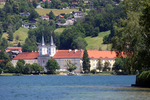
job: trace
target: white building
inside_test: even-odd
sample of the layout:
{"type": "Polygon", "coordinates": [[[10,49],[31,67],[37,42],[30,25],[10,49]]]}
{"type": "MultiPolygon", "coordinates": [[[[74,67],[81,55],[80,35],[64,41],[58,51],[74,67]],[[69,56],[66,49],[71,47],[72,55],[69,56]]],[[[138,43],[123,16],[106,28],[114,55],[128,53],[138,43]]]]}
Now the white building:
{"type": "MultiPolygon", "coordinates": [[[[45,67],[48,60],[49,59],[55,59],[58,63],[60,67],[60,70],[57,70],[61,72],[66,72],[68,67],[66,62],[70,60],[72,63],[76,63],[77,69],[74,71],[78,73],[81,72],[82,72],[83,55],[84,51],[82,49],[80,50],[74,49],[76,50],[70,50],[72,49],[66,50],[56,50],[56,47],[53,41],[52,35],[51,37],[51,41],[49,45],[47,47],[44,42],[44,38],[42,35],[42,42],[40,46],[39,47],[39,52],[24,52],[19,54],[14,58],[13,58],[12,62],[15,67],[18,60],[19,59],[24,59],[25,61],[25,63],[31,63],[29,64],[37,63],[44,68],[44,71],[47,71],[45,67]]],[[[98,59],[101,59],[102,63],[102,67],[106,61],[110,63],[110,67],[111,71],[114,63],[115,63],[116,55],[115,51],[105,51],[91,50],[87,50],[89,56],[90,62],[90,66],[91,64],[90,70],[94,69],[98,69],[97,68],[98,59]]]]}

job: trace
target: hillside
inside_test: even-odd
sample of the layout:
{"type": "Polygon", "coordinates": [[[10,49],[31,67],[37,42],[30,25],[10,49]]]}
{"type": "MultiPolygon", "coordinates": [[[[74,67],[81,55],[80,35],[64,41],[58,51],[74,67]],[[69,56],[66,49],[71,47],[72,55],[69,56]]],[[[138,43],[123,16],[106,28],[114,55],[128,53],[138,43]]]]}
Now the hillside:
{"type": "Polygon", "coordinates": [[[42,9],[36,8],[35,10],[37,11],[39,15],[45,15],[49,13],[51,10],[54,14],[55,15],[63,13],[69,13],[73,11],[78,11],[78,9],[42,9]]]}
{"type": "MultiPolygon", "coordinates": [[[[14,43],[12,44],[16,43],[19,43],[20,41],[21,44],[25,42],[25,40],[28,36],[28,29],[26,28],[20,27],[17,31],[16,30],[14,34],[13,32],[13,37],[14,37],[13,41],[9,43],[14,43]],[[16,36],[18,35],[19,37],[19,41],[16,40],[16,36]]],[[[2,37],[2,38],[5,37],[7,39],[8,34],[6,33],[4,33],[2,37]]]]}
{"type": "MultiPolygon", "coordinates": [[[[107,48],[107,44],[102,44],[103,42],[103,37],[106,35],[110,34],[110,31],[105,31],[107,32],[100,32],[98,36],[96,37],[90,37],[92,36],[86,37],[84,38],[88,44],[89,45],[85,48],[88,50],[97,50],[101,47],[102,50],[106,50],[107,48]]],[[[111,49],[111,44],[108,44],[108,49],[111,49]]]]}

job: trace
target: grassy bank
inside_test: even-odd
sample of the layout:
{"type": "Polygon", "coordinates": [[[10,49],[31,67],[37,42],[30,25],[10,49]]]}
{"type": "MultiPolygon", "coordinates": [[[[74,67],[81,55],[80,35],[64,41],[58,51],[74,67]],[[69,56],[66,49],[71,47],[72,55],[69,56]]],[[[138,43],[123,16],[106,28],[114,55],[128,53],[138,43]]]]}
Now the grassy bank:
{"type": "Polygon", "coordinates": [[[63,13],[69,13],[73,11],[78,11],[78,9],[40,9],[36,8],[35,10],[40,14],[38,15],[45,15],[49,13],[51,10],[54,14],[55,15],[63,13]]]}
{"type": "MultiPolygon", "coordinates": [[[[25,40],[28,36],[28,29],[26,28],[20,27],[17,31],[16,30],[14,34],[13,32],[13,36],[14,38],[12,42],[9,42],[13,44],[15,43],[19,43],[19,41],[22,45],[25,41],[25,40]],[[17,34],[19,36],[19,40],[17,42],[16,38],[17,34]]],[[[4,36],[7,40],[8,37],[8,34],[6,33],[4,33],[2,37],[3,38],[4,36]]]]}
{"type": "Polygon", "coordinates": [[[106,35],[110,34],[110,31],[105,31],[107,32],[100,32],[98,36],[96,37],[90,37],[92,36],[86,37],[84,38],[88,44],[89,45],[85,48],[88,50],[97,50],[101,47],[102,50],[106,50],[108,45],[108,49],[111,49],[111,44],[106,45],[108,44],[103,44],[103,37],[106,35]]]}

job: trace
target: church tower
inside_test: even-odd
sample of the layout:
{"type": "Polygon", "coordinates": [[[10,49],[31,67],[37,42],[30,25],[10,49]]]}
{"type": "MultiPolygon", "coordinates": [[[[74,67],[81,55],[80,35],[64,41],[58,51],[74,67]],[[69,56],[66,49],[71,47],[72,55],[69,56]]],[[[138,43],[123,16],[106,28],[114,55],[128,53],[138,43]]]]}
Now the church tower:
{"type": "Polygon", "coordinates": [[[51,35],[51,41],[48,47],[48,54],[51,58],[52,57],[55,55],[56,51],[56,47],[53,41],[53,37],[51,35]]]}
{"type": "Polygon", "coordinates": [[[42,41],[40,46],[39,47],[39,55],[46,55],[47,53],[47,47],[44,42],[44,37],[42,35],[42,41]]]}

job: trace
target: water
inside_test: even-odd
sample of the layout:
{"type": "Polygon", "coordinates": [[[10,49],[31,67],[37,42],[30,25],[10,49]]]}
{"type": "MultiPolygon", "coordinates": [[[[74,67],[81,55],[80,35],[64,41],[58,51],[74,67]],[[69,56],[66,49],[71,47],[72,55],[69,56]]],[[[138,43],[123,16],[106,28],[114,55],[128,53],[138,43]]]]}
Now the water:
{"type": "Polygon", "coordinates": [[[0,79],[0,100],[51,100],[150,100],[150,89],[146,88],[141,88],[129,87],[132,86],[130,85],[135,83],[135,76],[1,76],[0,79]]]}

